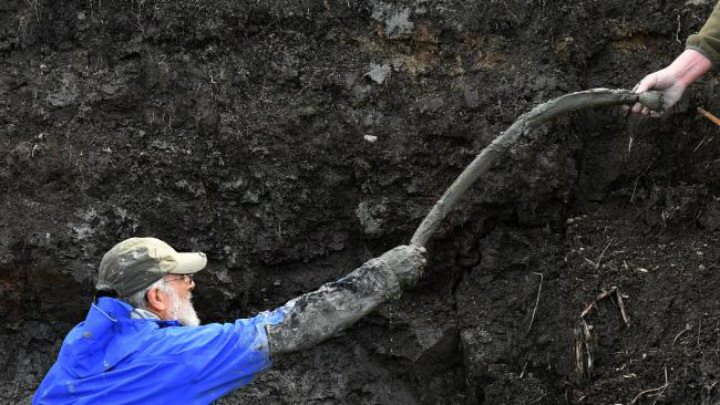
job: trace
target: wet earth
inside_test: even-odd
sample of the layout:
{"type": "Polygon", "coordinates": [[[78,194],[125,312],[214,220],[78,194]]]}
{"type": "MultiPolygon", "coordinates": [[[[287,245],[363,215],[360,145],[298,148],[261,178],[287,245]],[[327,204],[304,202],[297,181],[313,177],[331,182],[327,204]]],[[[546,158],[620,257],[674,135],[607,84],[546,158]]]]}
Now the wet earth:
{"type": "MultiPolygon", "coordinates": [[[[713,7],[713,1],[521,0],[469,2],[453,0],[353,1],[193,1],[3,0],[0,4],[0,359],[0,403],[14,403],[30,396],[54,360],[64,335],[88,310],[99,258],[115,243],[130,236],[153,235],[180,249],[207,252],[209,268],[197,276],[195,306],[205,322],[230,320],[270,309],[338,277],[410,238],[428,210],[473,157],[523,113],[551,97],[594,87],[627,88],[683,51],[685,37],[698,30],[713,7]]],[[[626,115],[618,108],[577,112],[556,120],[528,136],[471,189],[428,244],[428,267],[419,284],[342,334],[311,350],[277,359],[273,368],[220,403],[273,404],[715,404],[720,402],[720,317],[717,312],[720,289],[720,151],[718,126],[696,115],[697,106],[720,114],[715,72],[695,84],[672,113],[653,120],[626,115]]]]}

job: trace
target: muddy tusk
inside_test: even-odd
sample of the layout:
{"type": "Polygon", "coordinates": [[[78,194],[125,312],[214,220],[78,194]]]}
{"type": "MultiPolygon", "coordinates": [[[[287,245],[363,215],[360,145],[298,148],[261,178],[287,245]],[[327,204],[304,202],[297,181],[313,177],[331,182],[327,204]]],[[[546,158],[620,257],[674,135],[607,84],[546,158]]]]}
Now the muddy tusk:
{"type": "Polygon", "coordinates": [[[661,111],[663,104],[662,94],[654,91],[639,94],[623,89],[615,89],[597,88],[564,95],[550,100],[535,107],[531,111],[520,116],[509,128],[486,147],[481,152],[465,169],[445,192],[425,218],[412,237],[411,243],[418,246],[424,246],[436,230],[440,223],[474,182],[482,175],[523,135],[533,130],[543,123],[560,115],[586,108],[615,106],[620,105],[630,105],[640,102],[654,111],[661,111]]]}

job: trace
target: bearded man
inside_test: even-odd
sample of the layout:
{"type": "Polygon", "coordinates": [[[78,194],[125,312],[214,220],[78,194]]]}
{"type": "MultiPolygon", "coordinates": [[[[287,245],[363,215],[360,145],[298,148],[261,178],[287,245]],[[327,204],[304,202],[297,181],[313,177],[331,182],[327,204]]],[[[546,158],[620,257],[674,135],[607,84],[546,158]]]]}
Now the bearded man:
{"type": "Polygon", "coordinates": [[[229,323],[201,325],[191,302],[191,293],[195,286],[193,275],[204,268],[208,260],[201,252],[179,253],[166,243],[154,238],[132,238],[116,244],[101,260],[96,296],[85,320],[73,328],[65,339],[57,359],[33,396],[33,404],[75,403],[80,404],[188,403],[207,404],[252,381],[253,376],[271,366],[271,356],[295,351],[314,346],[350,325],[385,301],[399,296],[402,288],[415,283],[422,273],[425,263],[423,247],[400,246],[364,264],[338,281],[326,284],[317,290],[294,299],[276,310],[229,323]]]}

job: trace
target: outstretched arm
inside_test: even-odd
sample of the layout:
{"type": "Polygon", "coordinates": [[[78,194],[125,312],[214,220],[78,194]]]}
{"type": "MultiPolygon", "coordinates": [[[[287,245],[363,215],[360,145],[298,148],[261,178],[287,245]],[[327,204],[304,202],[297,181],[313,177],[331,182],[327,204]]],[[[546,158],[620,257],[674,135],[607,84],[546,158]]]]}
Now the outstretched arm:
{"type": "Polygon", "coordinates": [[[381,304],[400,295],[402,288],[414,284],[421,275],[425,264],[424,248],[410,245],[397,247],[376,258],[369,260],[360,267],[339,280],[322,286],[318,290],[305,294],[290,301],[282,308],[285,315],[283,320],[279,323],[267,326],[268,340],[271,354],[287,353],[304,349],[314,346],[353,324],[381,304]]]}

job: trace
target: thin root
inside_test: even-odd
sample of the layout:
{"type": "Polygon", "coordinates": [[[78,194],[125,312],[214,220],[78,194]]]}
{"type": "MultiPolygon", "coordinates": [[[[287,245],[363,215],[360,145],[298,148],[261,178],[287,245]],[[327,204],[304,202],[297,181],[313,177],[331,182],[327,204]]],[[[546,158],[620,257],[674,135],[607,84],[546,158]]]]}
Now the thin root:
{"type": "Polygon", "coordinates": [[[692,326],[691,328],[689,324],[686,324],[684,329],[679,332],[674,338],[672,342],[671,346],[675,346],[674,345],[679,338],[680,336],[689,331],[692,330],[692,326]]]}
{"type": "Polygon", "coordinates": [[[544,277],[542,273],[533,272],[533,274],[539,275],[540,279],[540,283],[539,283],[537,295],[535,305],[532,314],[530,322],[528,328],[525,333],[525,337],[529,333],[532,327],[533,323],[535,317],[539,302],[542,289],[542,285],[543,283],[544,277]]]}
{"type": "Polygon", "coordinates": [[[665,384],[659,387],[650,389],[644,390],[637,394],[630,403],[630,405],[634,404],[642,397],[646,395],[654,395],[656,398],[656,403],[658,398],[662,395],[669,385],[667,373],[667,367],[664,367],[664,372],[665,384]]]}
{"type": "Polygon", "coordinates": [[[597,303],[601,300],[610,296],[614,293],[617,299],[617,304],[622,318],[624,323],[629,327],[629,318],[628,318],[623,299],[622,294],[617,286],[614,286],[607,290],[604,290],[598,295],[594,301],[587,305],[583,311],[581,312],[580,317],[583,318],[590,313],[593,309],[597,309],[597,303]]]}
{"type": "Polygon", "coordinates": [[[628,325],[629,327],[629,320],[627,316],[623,299],[619,289],[617,289],[616,291],[617,301],[618,299],[618,304],[621,314],[623,320],[627,327],[628,325]]]}

